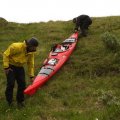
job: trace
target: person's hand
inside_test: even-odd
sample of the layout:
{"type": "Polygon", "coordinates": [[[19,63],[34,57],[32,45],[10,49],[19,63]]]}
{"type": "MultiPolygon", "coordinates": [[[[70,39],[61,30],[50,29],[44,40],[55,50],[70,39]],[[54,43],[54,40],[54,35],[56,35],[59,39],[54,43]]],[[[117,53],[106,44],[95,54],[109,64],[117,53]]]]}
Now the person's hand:
{"type": "Polygon", "coordinates": [[[7,74],[11,71],[14,71],[10,68],[6,68],[4,69],[5,73],[6,74],[7,74]]]}
{"type": "Polygon", "coordinates": [[[75,33],[79,31],[75,29],[74,31],[75,33]]]}
{"type": "Polygon", "coordinates": [[[30,77],[30,82],[33,82],[34,81],[34,77],[30,77]]]}

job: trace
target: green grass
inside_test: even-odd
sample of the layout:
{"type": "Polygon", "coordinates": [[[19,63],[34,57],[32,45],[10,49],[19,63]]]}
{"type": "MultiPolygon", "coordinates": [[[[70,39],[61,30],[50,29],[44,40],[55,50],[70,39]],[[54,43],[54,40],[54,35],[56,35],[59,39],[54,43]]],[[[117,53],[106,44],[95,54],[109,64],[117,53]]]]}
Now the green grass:
{"type": "MultiPolygon", "coordinates": [[[[35,57],[35,74],[37,75],[39,68],[51,49],[51,45],[55,43],[60,43],[71,35],[73,31],[74,25],[71,21],[54,21],[35,23],[24,24],[12,23],[2,24],[6,21],[1,21],[0,28],[0,84],[1,88],[0,93],[0,120],[98,120],[120,120],[120,66],[120,51],[112,52],[106,49],[102,40],[101,36],[107,31],[116,36],[120,40],[120,16],[112,17],[107,17],[93,18],[93,23],[89,29],[89,35],[85,38],[80,37],[77,45],[75,50],[68,61],[66,63],[57,74],[53,76],[43,87],[39,89],[35,95],[31,97],[27,96],[25,101],[26,107],[22,109],[18,109],[16,103],[16,86],[14,92],[14,107],[9,108],[6,102],[4,93],[6,85],[6,79],[2,65],[2,54],[4,51],[11,43],[25,40],[30,38],[34,36],[39,39],[40,44],[37,53],[35,57]]],[[[31,84],[30,83],[27,76],[26,77],[27,84],[31,84]]]]}

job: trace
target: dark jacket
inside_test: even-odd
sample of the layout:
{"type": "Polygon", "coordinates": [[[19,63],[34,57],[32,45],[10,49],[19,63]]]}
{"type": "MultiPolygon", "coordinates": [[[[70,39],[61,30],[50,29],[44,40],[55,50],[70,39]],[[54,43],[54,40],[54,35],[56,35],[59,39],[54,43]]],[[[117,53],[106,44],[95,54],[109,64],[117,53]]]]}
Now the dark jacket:
{"type": "Polygon", "coordinates": [[[89,25],[93,24],[92,23],[92,22],[91,18],[87,15],[81,15],[73,19],[73,23],[75,23],[77,25],[74,27],[78,29],[79,26],[81,29],[88,29],[89,25]]]}

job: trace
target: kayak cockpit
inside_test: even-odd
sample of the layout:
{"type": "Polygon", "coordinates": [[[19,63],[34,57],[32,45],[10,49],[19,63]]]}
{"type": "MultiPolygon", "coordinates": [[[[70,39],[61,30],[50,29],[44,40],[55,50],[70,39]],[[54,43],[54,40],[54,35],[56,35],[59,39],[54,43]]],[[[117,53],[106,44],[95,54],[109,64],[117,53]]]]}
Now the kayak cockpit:
{"type": "Polygon", "coordinates": [[[64,52],[68,50],[69,50],[69,49],[73,42],[74,44],[76,41],[76,39],[74,38],[69,38],[65,40],[60,44],[55,44],[51,49],[52,52],[57,53],[64,52]]]}

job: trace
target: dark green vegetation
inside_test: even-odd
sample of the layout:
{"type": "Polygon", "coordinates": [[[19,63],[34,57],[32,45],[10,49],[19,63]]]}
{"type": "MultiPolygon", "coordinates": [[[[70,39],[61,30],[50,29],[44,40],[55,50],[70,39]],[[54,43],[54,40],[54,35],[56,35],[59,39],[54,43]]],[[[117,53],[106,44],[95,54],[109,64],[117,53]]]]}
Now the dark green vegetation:
{"type": "MultiPolygon", "coordinates": [[[[80,37],[77,45],[75,50],[67,62],[56,75],[51,78],[34,96],[30,97],[26,96],[26,107],[22,109],[18,109],[15,100],[13,107],[9,108],[6,103],[4,93],[6,85],[6,79],[3,71],[2,64],[2,55],[3,51],[7,48],[9,44],[31,38],[33,36],[38,38],[40,43],[38,51],[35,57],[36,57],[35,61],[36,73],[37,74],[42,63],[47,56],[50,50],[52,44],[56,43],[60,43],[71,35],[73,31],[74,26],[72,21],[50,21],[46,23],[43,22],[39,23],[32,23],[26,24],[10,23],[4,24],[0,23],[0,88],[0,120],[120,120],[120,50],[113,51],[104,46],[103,40],[101,36],[105,35],[104,33],[108,32],[113,35],[117,37],[117,40],[120,40],[120,16],[116,17],[93,18],[93,23],[89,29],[89,36],[82,38],[80,37]]],[[[30,83],[26,76],[27,84],[31,84],[30,83]]],[[[16,90],[14,92],[14,101],[15,97],[16,90]]],[[[6,21],[0,21],[1,23],[6,21]]]]}

